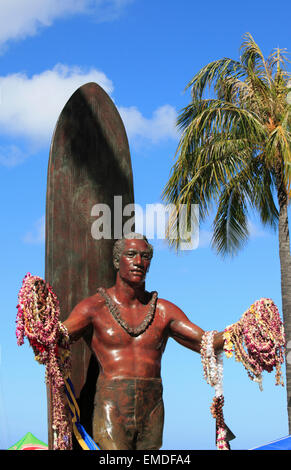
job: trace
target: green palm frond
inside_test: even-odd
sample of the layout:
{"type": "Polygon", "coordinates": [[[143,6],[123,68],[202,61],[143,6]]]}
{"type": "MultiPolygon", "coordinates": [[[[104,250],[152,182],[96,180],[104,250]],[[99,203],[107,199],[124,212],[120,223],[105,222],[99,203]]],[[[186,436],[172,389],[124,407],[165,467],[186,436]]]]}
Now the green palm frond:
{"type": "Polygon", "coordinates": [[[247,206],[245,198],[245,194],[241,191],[240,185],[228,185],[222,192],[220,198],[216,216],[214,220],[214,231],[212,239],[212,245],[220,254],[224,255],[228,254],[233,256],[247,239],[249,234],[247,220],[247,206]]]}
{"type": "Polygon", "coordinates": [[[192,80],[188,83],[185,89],[191,88],[191,93],[194,100],[200,100],[207,87],[211,87],[218,79],[222,77],[226,77],[230,76],[234,74],[240,75],[244,75],[244,71],[242,70],[240,62],[227,58],[223,58],[219,60],[214,61],[202,68],[200,72],[194,76],[192,80]]]}
{"type": "Polygon", "coordinates": [[[285,78],[290,76],[290,74],[286,69],[287,63],[290,63],[289,57],[288,59],[289,54],[286,49],[275,48],[273,52],[269,55],[266,61],[270,70],[274,70],[278,73],[279,72],[285,78]]]}
{"type": "Polygon", "coordinates": [[[242,53],[240,59],[241,65],[242,63],[248,72],[247,75],[254,73],[263,80],[270,85],[272,81],[272,67],[270,67],[269,61],[265,60],[264,56],[261,50],[254,40],[250,33],[246,33],[243,42],[241,46],[242,53]]]}
{"type": "Polygon", "coordinates": [[[171,175],[162,195],[164,200],[175,205],[178,210],[180,204],[186,204],[190,215],[190,204],[199,204],[200,220],[204,220],[209,214],[210,209],[217,203],[217,212],[214,222],[214,234],[212,243],[221,254],[234,254],[248,238],[248,209],[252,208],[258,211],[263,224],[276,227],[278,219],[278,210],[274,198],[279,186],[290,197],[291,175],[291,123],[290,108],[286,99],[288,91],[287,83],[290,78],[286,65],[288,60],[284,49],[276,49],[266,59],[249,32],[243,38],[240,57],[238,61],[226,57],[212,62],[201,69],[188,84],[186,89],[191,89],[191,100],[188,106],[182,109],[177,120],[177,126],[181,133],[181,138],[177,149],[176,158],[171,175]],[[207,89],[212,97],[205,96],[207,89]]]}
{"type": "Polygon", "coordinates": [[[200,103],[195,102],[188,106],[181,114],[178,120],[178,125],[182,131],[182,135],[178,151],[185,155],[188,152],[192,152],[199,142],[209,138],[210,135],[219,133],[228,134],[238,138],[250,140],[257,143],[265,139],[266,135],[266,130],[257,114],[247,109],[241,108],[234,104],[216,99],[200,100],[200,103]]]}
{"type": "Polygon", "coordinates": [[[274,182],[268,170],[267,172],[262,164],[262,156],[260,155],[249,160],[249,165],[241,169],[225,186],[220,195],[217,213],[213,223],[214,231],[212,242],[212,246],[219,252],[217,253],[234,255],[246,241],[248,237],[248,207],[253,206],[258,210],[261,220],[265,224],[275,227],[278,219],[278,213],[273,196],[274,182]]]}

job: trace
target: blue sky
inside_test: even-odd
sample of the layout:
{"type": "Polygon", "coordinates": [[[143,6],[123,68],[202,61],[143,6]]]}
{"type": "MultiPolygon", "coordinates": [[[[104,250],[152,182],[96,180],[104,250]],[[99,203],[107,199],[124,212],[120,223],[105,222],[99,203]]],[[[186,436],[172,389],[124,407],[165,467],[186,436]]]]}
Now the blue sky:
{"type": "MultiPolygon", "coordinates": [[[[180,109],[188,103],[190,97],[183,90],[194,74],[206,63],[225,56],[238,58],[242,36],[249,31],[266,55],[277,46],[290,49],[290,2],[280,1],[275,9],[270,1],[247,1],[237,5],[230,1],[199,3],[187,0],[63,0],[6,0],[0,3],[0,134],[1,215],[3,219],[1,233],[1,285],[0,308],[1,315],[0,350],[0,448],[7,448],[29,431],[47,442],[46,397],[43,367],[37,364],[27,343],[20,348],[16,345],[15,326],[17,296],[23,277],[27,272],[44,277],[44,224],[47,165],[52,132],[61,109],[74,91],[87,81],[96,81],[110,94],[122,116],[129,140],[134,177],[135,202],[143,206],[161,201],[161,194],[169,176],[178,142],[175,120],[180,109]]],[[[211,218],[200,229],[200,242],[197,249],[177,256],[160,240],[154,239],[155,254],[149,275],[147,287],[182,308],[192,321],[205,329],[221,329],[240,318],[243,312],[259,297],[271,297],[281,310],[280,277],[277,234],[262,227],[255,216],[251,215],[250,241],[236,258],[223,260],[210,248],[211,218]]],[[[214,392],[203,380],[200,356],[170,340],[163,358],[162,371],[166,412],[163,449],[214,449],[214,423],[209,410],[214,392]]],[[[232,443],[232,449],[248,449],[288,434],[285,388],[275,386],[274,373],[265,375],[263,393],[249,380],[243,367],[232,359],[224,359],[225,421],[237,437],[232,443]]]]}

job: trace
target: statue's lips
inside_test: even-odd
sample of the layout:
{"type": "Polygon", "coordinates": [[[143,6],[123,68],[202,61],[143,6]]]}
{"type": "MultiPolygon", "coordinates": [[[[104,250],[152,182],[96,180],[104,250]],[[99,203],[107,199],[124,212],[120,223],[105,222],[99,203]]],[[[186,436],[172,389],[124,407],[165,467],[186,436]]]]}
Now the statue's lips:
{"type": "Polygon", "coordinates": [[[138,275],[143,275],[145,274],[144,270],[137,269],[133,269],[129,271],[132,273],[138,275]]]}

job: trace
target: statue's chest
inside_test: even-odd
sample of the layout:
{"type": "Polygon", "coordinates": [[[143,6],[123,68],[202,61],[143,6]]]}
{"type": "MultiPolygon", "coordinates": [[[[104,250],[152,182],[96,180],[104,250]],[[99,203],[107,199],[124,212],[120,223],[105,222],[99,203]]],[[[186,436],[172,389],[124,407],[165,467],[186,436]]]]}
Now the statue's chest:
{"type": "Polygon", "coordinates": [[[165,326],[157,307],[153,315],[149,315],[148,309],[142,309],[138,312],[132,313],[131,314],[120,309],[119,316],[113,315],[106,306],[98,313],[98,315],[94,320],[94,328],[96,337],[104,345],[120,347],[120,345],[124,346],[129,345],[145,348],[158,348],[163,338],[165,331],[165,326]]]}

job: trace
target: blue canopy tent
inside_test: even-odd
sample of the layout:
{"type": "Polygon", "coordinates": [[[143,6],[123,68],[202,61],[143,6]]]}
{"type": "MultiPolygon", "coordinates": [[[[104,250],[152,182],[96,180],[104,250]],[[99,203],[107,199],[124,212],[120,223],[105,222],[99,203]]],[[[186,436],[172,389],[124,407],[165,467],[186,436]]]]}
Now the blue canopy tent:
{"type": "Polygon", "coordinates": [[[249,450],[291,450],[291,435],[288,436],[284,437],[283,437],[277,440],[271,442],[267,444],[251,449],[249,450]]]}

